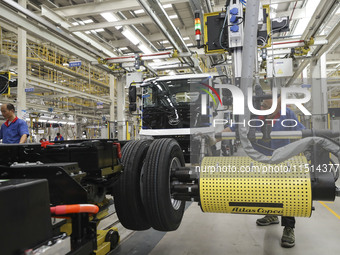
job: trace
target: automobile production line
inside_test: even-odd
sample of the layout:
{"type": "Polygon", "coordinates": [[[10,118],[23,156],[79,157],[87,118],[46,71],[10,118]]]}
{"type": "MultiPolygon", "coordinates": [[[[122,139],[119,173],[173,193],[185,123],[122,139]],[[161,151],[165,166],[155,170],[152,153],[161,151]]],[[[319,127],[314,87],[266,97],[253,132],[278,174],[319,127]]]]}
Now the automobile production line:
{"type": "MultiPolygon", "coordinates": [[[[151,229],[145,231],[133,232],[112,252],[116,255],[130,254],[139,255],[149,254],[152,255],[180,255],[203,254],[214,254],[218,255],[229,254],[235,255],[239,254],[266,255],[301,255],[307,253],[311,255],[328,254],[338,254],[340,248],[340,244],[336,239],[339,230],[340,218],[340,201],[336,200],[333,202],[321,202],[315,201],[312,205],[316,208],[312,213],[312,218],[296,218],[296,226],[295,230],[296,244],[292,249],[285,249],[280,246],[280,242],[282,231],[281,223],[268,226],[257,226],[255,222],[262,215],[232,215],[217,213],[203,213],[197,203],[188,201],[182,222],[179,228],[173,232],[161,232],[151,229]]],[[[246,156],[242,148],[233,155],[238,156],[246,156]]],[[[339,179],[335,184],[340,185],[339,179]]]]}

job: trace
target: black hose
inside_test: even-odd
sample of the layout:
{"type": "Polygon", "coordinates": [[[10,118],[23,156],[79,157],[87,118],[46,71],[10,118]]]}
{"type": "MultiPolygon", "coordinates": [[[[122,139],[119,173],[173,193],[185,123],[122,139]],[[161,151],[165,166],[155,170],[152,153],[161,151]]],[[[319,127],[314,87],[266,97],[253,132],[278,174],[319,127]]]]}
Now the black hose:
{"type": "Polygon", "coordinates": [[[254,144],[260,147],[272,152],[276,150],[271,148],[270,148],[260,144],[256,142],[252,142],[252,144],[254,144]]]}
{"type": "Polygon", "coordinates": [[[321,135],[319,136],[327,139],[331,141],[337,145],[340,146],[340,143],[333,139],[325,135],[321,135]]]}

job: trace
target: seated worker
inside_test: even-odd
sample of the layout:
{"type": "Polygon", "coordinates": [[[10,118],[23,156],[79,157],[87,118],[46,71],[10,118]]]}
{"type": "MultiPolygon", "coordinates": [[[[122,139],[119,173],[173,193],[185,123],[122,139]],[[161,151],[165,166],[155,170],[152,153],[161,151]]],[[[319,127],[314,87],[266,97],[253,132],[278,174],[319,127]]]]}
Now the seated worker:
{"type": "Polygon", "coordinates": [[[54,141],[64,141],[64,139],[60,133],[58,132],[56,137],[55,137],[54,141]]]}
{"type": "MultiPolygon", "coordinates": [[[[271,131],[296,131],[301,130],[306,128],[298,121],[296,116],[292,110],[288,108],[286,110],[286,115],[281,115],[281,99],[279,96],[276,110],[271,114],[267,116],[259,116],[258,118],[264,121],[266,119],[276,119],[279,121],[275,121],[271,131]],[[294,127],[285,127],[281,125],[281,122],[286,119],[291,119],[296,121],[297,125],[294,127]]],[[[269,141],[258,140],[254,143],[252,143],[254,149],[268,156],[271,156],[273,151],[278,148],[282,147],[290,143],[290,139],[272,139],[269,141]]],[[[287,248],[295,246],[295,234],[294,236],[295,218],[293,217],[282,217],[281,225],[284,226],[283,235],[281,239],[281,246],[287,248]]],[[[278,224],[279,220],[277,216],[267,215],[264,217],[256,220],[256,224],[260,226],[267,226],[273,224],[278,224]]],[[[267,99],[262,101],[261,108],[263,110],[267,110],[271,108],[273,102],[272,99],[267,99]]],[[[222,131],[224,132],[234,132],[238,126],[234,126],[232,127],[228,127],[222,131]]],[[[285,123],[286,126],[294,126],[295,123],[289,124],[287,120],[285,123]]],[[[271,124],[271,120],[269,123],[271,124]]]]}
{"type": "Polygon", "coordinates": [[[7,144],[24,143],[26,142],[29,135],[28,127],[25,121],[21,119],[18,118],[15,114],[15,109],[13,105],[14,104],[7,103],[9,104],[5,104],[1,105],[1,112],[6,121],[1,127],[0,134],[0,139],[2,139],[2,143],[7,144]]]}

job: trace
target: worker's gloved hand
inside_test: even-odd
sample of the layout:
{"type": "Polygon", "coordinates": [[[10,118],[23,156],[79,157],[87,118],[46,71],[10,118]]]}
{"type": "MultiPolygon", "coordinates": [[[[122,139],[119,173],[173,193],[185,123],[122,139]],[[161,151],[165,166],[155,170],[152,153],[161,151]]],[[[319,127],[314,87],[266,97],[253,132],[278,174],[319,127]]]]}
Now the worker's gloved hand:
{"type": "Polygon", "coordinates": [[[215,140],[216,139],[210,136],[207,135],[203,138],[205,138],[205,141],[207,145],[212,146],[216,144],[218,142],[215,140]]]}
{"type": "Polygon", "coordinates": [[[311,149],[309,150],[304,151],[304,156],[306,157],[307,161],[310,161],[312,157],[312,154],[311,149]]]}
{"type": "Polygon", "coordinates": [[[262,140],[265,142],[269,142],[271,141],[271,137],[270,134],[272,130],[272,126],[267,124],[266,124],[261,127],[261,131],[263,135],[262,140]]]}
{"type": "Polygon", "coordinates": [[[252,127],[250,127],[248,132],[247,137],[249,141],[254,142],[256,141],[256,129],[252,127]]]}
{"type": "Polygon", "coordinates": [[[199,133],[198,134],[197,132],[196,137],[200,137],[200,138],[205,140],[206,145],[211,146],[215,145],[218,142],[215,140],[216,139],[212,137],[207,134],[199,133]]]}

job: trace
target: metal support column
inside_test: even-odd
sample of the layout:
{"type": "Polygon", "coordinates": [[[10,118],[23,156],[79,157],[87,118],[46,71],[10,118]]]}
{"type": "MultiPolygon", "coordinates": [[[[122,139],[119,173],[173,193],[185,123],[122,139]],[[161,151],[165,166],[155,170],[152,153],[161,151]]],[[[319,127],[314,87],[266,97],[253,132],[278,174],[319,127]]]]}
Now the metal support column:
{"type": "MultiPolygon", "coordinates": [[[[247,90],[253,86],[253,75],[255,64],[255,50],[257,47],[257,25],[259,9],[260,1],[258,0],[248,1],[246,8],[246,12],[243,43],[242,65],[241,88],[244,95],[248,95],[247,90]]],[[[248,128],[240,126],[238,128],[242,145],[246,153],[250,156],[249,154],[256,153],[252,146],[247,137],[248,128]]],[[[250,118],[250,112],[247,104],[247,100],[244,100],[245,115],[240,115],[239,122],[242,122],[244,119],[247,123],[250,118]]]]}
{"type": "Polygon", "coordinates": [[[237,48],[234,50],[233,59],[233,63],[234,71],[233,69],[234,77],[234,84],[238,87],[240,87],[241,80],[242,62],[242,50],[241,48],[237,48]]]}
{"type": "MultiPolygon", "coordinates": [[[[18,30],[18,75],[17,96],[17,116],[22,119],[26,111],[26,95],[25,91],[26,85],[26,74],[27,70],[26,66],[27,46],[26,47],[27,39],[27,32],[23,29],[19,27],[18,30]]],[[[19,4],[22,6],[26,8],[27,3],[26,0],[19,0],[19,4]]]]}
{"type": "Polygon", "coordinates": [[[312,121],[314,129],[327,129],[327,115],[328,111],[327,98],[327,84],[326,61],[326,54],[323,54],[318,61],[314,61],[312,60],[310,65],[311,67],[312,89],[312,121]]]}
{"type": "Polygon", "coordinates": [[[116,103],[115,98],[115,88],[116,80],[114,76],[113,75],[109,75],[109,79],[110,95],[111,102],[110,107],[110,117],[109,122],[110,120],[109,131],[109,138],[114,138],[114,127],[113,123],[115,120],[115,107],[116,103]]]}
{"type": "Polygon", "coordinates": [[[126,140],[126,127],[125,108],[125,88],[124,83],[125,79],[124,78],[120,78],[122,79],[117,80],[117,111],[118,131],[118,139],[121,140],[126,140]]]}
{"type": "Polygon", "coordinates": [[[75,127],[76,131],[76,138],[78,139],[82,139],[82,129],[81,120],[77,118],[76,114],[74,117],[74,122],[76,123],[75,127]]]}
{"type": "MultiPolygon", "coordinates": [[[[246,96],[248,91],[247,91],[249,87],[252,87],[253,83],[253,74],[255,66],[255,50],[257,47],[257,22],[259,10],[259,0],[255,0],[248,3],[246,9],[246,14],[244,32],[243,46],[242,57],[242,66],[241,75],[242,73],[241,82],[241,89],[246,96]]],[[[244,109],[247,109],[245,113],[245,118],[249,120],[250,114],[247,104],[247,100],[245,100],[245,105],[244,109]]]]}
{"type": "Polygon", "coordinates": [[[304,84],[308,84],[308,73],[307,66],[304,70],[303,68],[302,75],[302,83],[304,84]]]}

